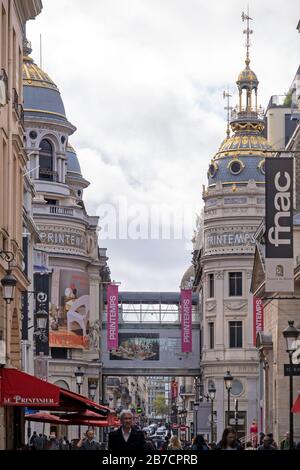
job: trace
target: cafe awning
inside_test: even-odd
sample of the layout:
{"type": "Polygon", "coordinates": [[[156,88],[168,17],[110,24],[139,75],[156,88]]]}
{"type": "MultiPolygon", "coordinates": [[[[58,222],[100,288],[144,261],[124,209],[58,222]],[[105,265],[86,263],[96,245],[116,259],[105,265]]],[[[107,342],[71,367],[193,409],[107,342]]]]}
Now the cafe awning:
{"type": "Polygon", "coordinates": [[[82,412],[89,410],[103,417],[107,417],[110,413],[114,413],[114,410],[94,402],[79,394],[66,390],[42,380],[36,377],[13,368],[0,368],[0,404],[6,406],[19,406],[34,409],[41,409],[65,411],[82,412]]]}
{"type": "Polygon", "coordinates": [[[73,413],[61,415],[60,416],[45,412],[37,412],[39,413],[25,415],[25,420],[29,421],[54,424],[59,425],[61,424],[69,426],[72,425],[77,425],[97,427],[107,427],[111,426],[116,427],[120,425],[120,422],[116,416],[110,415],[106,418],[99,419],[101,418],[98,414],[98,419],[89,418],[83,414],[83,418],[79,413],[73,413]]]}
{"type": "Polygon", "coordinates": [[[299,394],[293,405],[292,410],[293,413],[300,413],[300,394],[299,394]]]}

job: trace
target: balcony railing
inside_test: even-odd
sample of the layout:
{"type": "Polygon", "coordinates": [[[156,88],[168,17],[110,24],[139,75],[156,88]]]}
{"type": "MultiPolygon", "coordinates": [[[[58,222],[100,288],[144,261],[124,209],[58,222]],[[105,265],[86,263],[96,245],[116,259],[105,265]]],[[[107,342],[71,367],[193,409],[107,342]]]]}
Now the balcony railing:
{"type": "Polygon", "coordinates": [[[54,206],[50,205],[50,213],[52,214],[65,215],[69,216],[73,216],[73,212],[74,212],[72,208],[61,207],[59,206],[54,206]]]}
{"type": "Polygon", "coordinates": [[[240,107],[235,107],[231,112],[231,118],[232,120],[245,119],[263,119],[264,117],[264,109],[260,106],[258,107],[244,107],[238,108],[240,107]]]}
{"type": "Polygon", "coordinates": [[[58,173],[55,171],[44,168],[40,168],[39,173],[39,179],[42,180],[46,180],[56,182],[58,181],[58,173]]]}

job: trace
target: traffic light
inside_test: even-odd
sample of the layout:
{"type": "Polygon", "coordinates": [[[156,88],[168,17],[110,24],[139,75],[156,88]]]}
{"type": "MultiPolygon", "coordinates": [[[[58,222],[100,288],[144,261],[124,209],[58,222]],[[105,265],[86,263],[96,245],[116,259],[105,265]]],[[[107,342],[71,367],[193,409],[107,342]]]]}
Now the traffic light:
{"type": "Polygon", "coordinates": [[[136,410],[136,411],[138,414],[142,413],[142,408],[141,407],[137,407],[136,410]]]}

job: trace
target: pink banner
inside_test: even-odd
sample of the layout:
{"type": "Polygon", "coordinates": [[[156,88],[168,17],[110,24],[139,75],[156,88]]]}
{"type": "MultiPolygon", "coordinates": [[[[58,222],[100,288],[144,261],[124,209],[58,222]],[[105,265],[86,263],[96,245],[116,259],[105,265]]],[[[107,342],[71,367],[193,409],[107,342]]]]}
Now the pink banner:
{"type": "Polygon", "coordinates": [[[118,349],[118,286],[114,284],[109,284],[107,288],[107,346],[108,350],[118,349]]]}
{"type": "Polygon", "coordinates": [[[192,289],[186,290],[181,290],[181,334],[182,352],[192,352],[192,289]]]}
{"type": "Polygon", "coordinates": [[[253,343],[255,347],[256,345],[256,337],[258,332],[263,330],[264,325],[263,324],[264,319],[263,318],[264,314],[264,310],[263,303],[262,299],[258,297],[253,297],[253,343]]]}

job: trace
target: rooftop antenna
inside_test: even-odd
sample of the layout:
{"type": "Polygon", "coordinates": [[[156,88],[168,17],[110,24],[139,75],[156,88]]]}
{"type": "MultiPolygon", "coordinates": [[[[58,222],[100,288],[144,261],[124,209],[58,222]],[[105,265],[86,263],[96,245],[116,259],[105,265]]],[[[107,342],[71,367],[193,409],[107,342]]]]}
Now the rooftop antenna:
{"type": "Polygon", "coordinates": [[[40,34],[40,67],[42,70],[42,34],[40,34]]]}
{"type": "Polygon", "coordinates": [[[233,109],[231,105],[230,107],[230,99],[232,96],[229,92],[229,85],[227,88],[227,91],[223,91],[223,99],[227,99],[227,106],[224,107],[225,110],[227,110],[227,131],[226,129],[227,138],[231,137],[230,136],[230,111],[233,109]]]}
{"type": "Polygon", "coordinates": [[[243,23],[245,20],[247,23],[247,28],[243,30],[243,34],[246,34],[246,41],[245,46],[247,51],[246,54],[246,65],[248,66],[250,62],[249,53],[249,49],[251,45],[250,42],[250,35],[253,34],[253,30],[249,28],[250,24],[249,22],[250,20],[254,21],[253,20],[249,15],[249,4],[247,7],[247,13],[242,12],[242,19],[243,23]]]}

